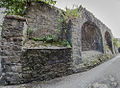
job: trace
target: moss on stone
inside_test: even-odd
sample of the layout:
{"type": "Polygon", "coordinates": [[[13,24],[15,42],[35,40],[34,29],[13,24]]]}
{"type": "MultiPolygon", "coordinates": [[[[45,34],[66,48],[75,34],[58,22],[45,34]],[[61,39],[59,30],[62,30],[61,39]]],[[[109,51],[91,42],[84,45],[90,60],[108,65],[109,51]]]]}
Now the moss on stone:
{"type": "Polygon", "coordinates": [[[86,69],[90,69],[108,60],[112,58],[113,55],[111,54],[102,54],[98,55],[98,57],[96,59],[90,60],[89,59],[84,61],[83,64],[84,65],[86,69]]]}

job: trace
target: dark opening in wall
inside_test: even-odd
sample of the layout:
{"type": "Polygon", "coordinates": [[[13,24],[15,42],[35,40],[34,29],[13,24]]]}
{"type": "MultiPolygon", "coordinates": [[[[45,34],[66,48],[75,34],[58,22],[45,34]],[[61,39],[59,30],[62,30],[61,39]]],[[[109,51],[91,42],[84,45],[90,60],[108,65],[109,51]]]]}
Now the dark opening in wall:
{"type": "Polygon", "coordinates": [[[97,24],[92,23],[94,22],[88,21],[84,23],[82,27],[82,51],[96,50],[102,52],[103,52],[102,39],[101,33],[100,30],[96,25],[97,24]]]}
{"type": "Polygon", "coordinates": [[[120,48],[119,46],[118,51],[120,54],[120,48]]]}
{"type": "Polygon", "coordinates": [[[112,39],[109,32],[106,31],[105,34],[106,46],[107,49],[105,49],[109,51],[110,50],[113,54],[112,47],[112,39]]]}

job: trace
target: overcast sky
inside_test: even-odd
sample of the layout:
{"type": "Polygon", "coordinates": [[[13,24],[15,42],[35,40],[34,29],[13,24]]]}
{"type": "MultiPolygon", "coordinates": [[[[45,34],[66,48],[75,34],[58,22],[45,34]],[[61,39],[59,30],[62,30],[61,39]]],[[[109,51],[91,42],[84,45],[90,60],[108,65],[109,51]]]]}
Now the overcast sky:
{"type": "Polygon", "coordinates": [[[81,5],[91,12],[99,19],[111,29],[114,36],[115,37],[120,38],[120,0],[57,0],[57,2],[56,6],[60,8],[65,9],[66,6],[70,8],[74,7],[72,6],[75,5],[81,5]]]}

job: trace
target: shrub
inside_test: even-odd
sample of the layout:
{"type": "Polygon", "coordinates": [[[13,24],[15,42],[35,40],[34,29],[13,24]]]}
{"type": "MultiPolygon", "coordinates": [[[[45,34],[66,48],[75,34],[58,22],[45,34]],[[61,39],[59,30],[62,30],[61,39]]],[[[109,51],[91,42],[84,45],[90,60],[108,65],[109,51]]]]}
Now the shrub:
{"type": "Polygon", "coordinates": [[[27,30],[27,37],[30,39],[34,38],[33,37],[33,35],[35,31],[33,29],[29,28],[27,30]]]}

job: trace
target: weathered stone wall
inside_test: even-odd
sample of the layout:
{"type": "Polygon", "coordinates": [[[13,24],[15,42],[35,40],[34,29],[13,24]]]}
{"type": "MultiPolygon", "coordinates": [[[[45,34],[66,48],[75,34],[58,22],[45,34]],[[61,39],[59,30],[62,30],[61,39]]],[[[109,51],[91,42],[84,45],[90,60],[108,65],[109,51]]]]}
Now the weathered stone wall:
{"type": "Polygon", "coordinates": [[[53,7],[51,7],[51,6],[41,2],[39,3],[32,2],[30,6],[26,12],[25,18],[27,19],[28,27],[28,28],[32,28],[30,29],[34,30],[34,32],[33,36],[36,37],[41,37],[43,35],[52,35],[50,34],[55,35],[57,36],[58,28],[58,23],[59,25],[58,18],[58,13],[57,8],[53,7]]]}
{"type": "MultiPolygon", "coordinates": [[[[82,64],[84,58],[83,58],[81,53],[84,45],[82,43],[82,37],[86,36],[86,41],[90,41],[92,46],[93,43],[94,44],[96,44],[96,45],[92,47],[91,45],[89,48],[87,47],[89,46],[84,47],[87,48],[87,49],[84,50],[86,51],[95,50],[103,53],[106,54],[107,49],[106,49],[105,45],[106,46],[105,32],[107,31],[107,33],[108,31],[111,37],[112,49],[113,54],[115,54],[114,49],[113,40],[113,36],[111,30],[104,24],[99,20],[91,13],[81,6],[79,8],[78,14],[79,12],[80,16],[76,18],[72,19],[70,19],[71,23],[71,30],[70,28],[71,34],[70,33],[71,38],[70,38],[71,40],[70,41],[72,45],[73,57],[74,64],[72,65],[76,68],[74,69],[78,69],[81,67],[78,65],[82,64]],[[89,32],[88,34],[87,36],[87,34],[83,34],[82,31],[86,29],[84,29],[84,24],[87,22],[90,22],[88,23],[92,24],[93,29],[92,27],[91,30],[91,31],[95,31],[93,30],[96,29],[96,34],[91,34],[90,35],[91,36],[92,36],[89,40],[88,37],[89,37],[89,32]],[[93,35],[96,35],[96,37],[92,38],[93,36],[93,35]],[[92,42],[91,41],[92,39],[92,42]],[[94,43],[95,42],[97,43],[94,43]]],[[[87,28],[89,26],[91,26],[87,24],[86,27],[87,28]]],[[[86,32],[88,32],[89,28],[88,29],[86,32]]],[[[87,54],[86,55],[87,57],[87,54]]]]}
{"type": "Polygon", "coordinates": [[[72,74],[72,59],[71,52],[72,54],[71,48],[65,48],[61,47],[57,48],[50,48],[42,49],[36,48],[24,49],[23,47],[23,43],[26,37],[25,35],[26,33],[27,26],[24,18],[22,18],[15,16],[6,16],[3,23],[2,34],[2,38],[0,48],[0,52],[2,67],[2,78],[0,81],[4,83],[2,84],[18,84],[32,81],[39,80],[48,80],[53,78],[60,77],[67,75],[72,74]]]}
{"type": "MultiPolygon", "coordinates": [[[[104,24],[99,20],[91,13],[84,8],[82,6],[81,8],[80,6],[79,11],[81,14],[82,15],[81,18],[78,18],[82,20],[83,24],[81,24],[81,29],[82,31],[82,26],[85,22],[90,21],[94,23],[100,30],[102,38],[102,45],[103,46],[99,47],[103,49],[103,53],[106,53],[106,47],[105,49],[106,43],[105,35],[106,31],[109,32],[109,33],[111,37],[112,46],[112,50],[113,54],[115,54],[114,50],[113,41],[113,36],[111,30],[104,24]]],[[[82,35],[82,34],[81,33],[81,35],[82,35]]]]}
{"type": "MultiPolygon", "coordinates": [[[[70,43],[72,47],[72,50],[68,48],[66,49],[41,49],[37,48],[37,49],[32,48],[23,50],[23,41],[25,41],[26,36],[24,36],[26,33],[26,29],[29,28],[33,30],[34,30],[33,36],[36,37],[40,37],[43,35],[54,35],[59,36],[59,34],[57,34],[57,32],[59,28],[58,15],[57,8],[53,7],[52,9],[50,6],[43,3],[31,3],[31,5],[28,9],[26,13],[25,18],[27,18],[27,20],[28,27],[25,26],[25,22],[26,20],[23,18],[16,17],[12,16],[6,16],[3,24],[2,35],[1,46],[0,44],[1,49],[0,51],[2,62],[2,80],[7,84],[17,84],[31,81],[36,80],[48,80],[56,77],[60,77],[66,75],[71,74],[73,69],[74,72],[79,71],[78,69],[81,68],[81,64],[84,64],[83,59],[84,56],[87,56],[87,52],[82,58],[82,53],[81,53],[83,48],[82,45],[82,38],[84,38],[82,30],[84,30],[84,24],[87,22],[94,24],[92,29],[90,30],[95,29],[96,33],[94,38],[92,40],[91,39],[91,35],[93,34],[86,33],[85,37],[90,36],[90,39],[86,38],[87,39],[85,40],[91,40],[90,44],[95,41],[94,46],[84,50],[95,50],[100,52],[106,54],[107,49],[106,48],[106,43],[107,41],[105,37],[105,32],[109,32],[111,39],[111,50],[114,54],[113,38],[112,34],[109,28],[108,28],[92,14],[81,6],[79,9],[80,16],[76,18],[70,19],[68,21],[65,25],[68,29],[66,33],[62,33],[62,38],[66,38],[70,43]]],[[[89,29],[88,26],[90,25],[85,25],[87,29],[89,29]]],[[[103,62],[101,61],[103,57],[98,61],[103,62]]],[[[92,65],[94,64],[92,61],[92,65]]],[[[91,58],[93,57],[88,57],[91,58]]]]}
{"type": "Polygon", "coordinates": [[[102,36],[100,30],[93,22],[87,21],[87,22],[83,24],[82,29],[82,34],[81,32],[82,40],[81,38],[82,46],[82,51],[96,50],[97,51],[103,52],[102,41],[102,36]]]}
{"type": "Polygon", "coordinates": [[[73,65],[73,70],[76,71],[77,66],[82,63],[81,50],[82,49],[81,44],[81,36],[80,25],[80,21],[82,20],[77,19],[79,20],[74,20],[74,19],[70,21],[72,22],[71,29],[69,31],[71,32],[70,37],[71,40],[70,40],[72,47],[72,51],[73,65]]]}
{"type": "Polygon", "coordinates": [[[49,80],[57,77],[61,77],[67,75],[72,74],[72,65],[71,67],[72,62],[71,53],[71,49],[69,48],[59,48],[53,49],[55,48],[51,49],[48,48],[44,49],[38,49],[40,48],[36,49],[33,48],[29,49],[25,49],[25,51],[23,53],[21,61],[22,63],[22,71],[23,69],[22,73],[23,73],[22,75],[26,83],[27,82],[35,80],[49,80]]]}
{"type": "MultiPolygon", "coordinates": [[[[84,47],[88,48],[85,50],[95,50],[99,51],[103,53],[106,53],[107,50],[105,46],[106,46],[105,33],[107,30],[110,33],[111,37],[112,44],[113,45],[112,37],[113,39],[113,37],[111,32],[109,28],[108,28],[91,13],[84,8],[82,7],[80,7],[79,10],[80,16],[74,19],[70,19],[67,24],[67,29],[68,29],[66,33],[64,33],[64,27],[62,33],[62,34],[60,38],[67,39],[70,43],[72,47],[73,55],[72,54],[73,60],[73,66],[77,65],[81,63],[82,63],[81,50],[82,52],[83,47],[80,47],[84,44],[85,45],[85,43],[82,44],[82,39],[84,35],[82,32],[84,24],[87,22],[88,22],[93,25],[93,23],[95,27],[92,29],[95,29],[96,33],[95,31],[96,34],[92,34],[95,35],[95,37],[90,40],[88,40],[92,37],[89,37],[89,39],[85,38],[92,43],[88,44],[90,45],[90,47],[87,45],[84,47]]],[[[33,29],[35,32],[33,36],[38,37],[42,36],[43,35],[56,35],[57,37],[59,36],[58,32],[57,32],[59,28],[59,24],[60,24],[58,21],[59,17],[58,19],[59,14],[58,12],[58,8],[54,7],[51,8],[50,6],[40,2],[41,3],[35,3],[33,2],[28,9],[25,16],[27,20],[28,26],[28,27],[33,29]]],[[[112,51],[114,54],[114,47],[112,46],[112,51]]],[[[90,25],[86,25],[87,28],[90,25]]],[[[89,33],[87,34],[90,34],[91,36],[93,35],[89,33]]],[[[88,36],[86,33],[86,37],[88,36]]]]}
{"type": "Polygon", "coordinates": [[[6,16],[4,20],[3,25],[1,36],[2,36],[1,45],[1,56],[2,72],[2,80],[4,81],[4,85],[5,83],[9,84],[13,84],[17,82],[19,83],[21,77],[22,71],[22,67],[20,58],[22,53],[22,45],[24,37],[23,38],[24,23],[25,19],[23,18],[18,18],[14,19],[16,18],[12,16],[6,16]]]}

